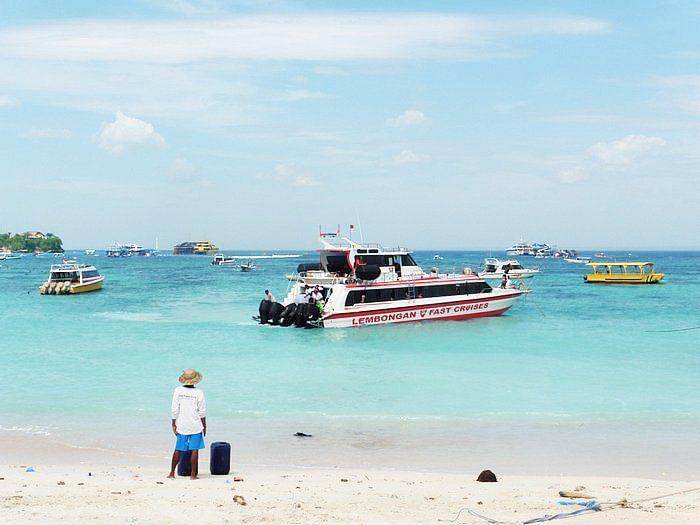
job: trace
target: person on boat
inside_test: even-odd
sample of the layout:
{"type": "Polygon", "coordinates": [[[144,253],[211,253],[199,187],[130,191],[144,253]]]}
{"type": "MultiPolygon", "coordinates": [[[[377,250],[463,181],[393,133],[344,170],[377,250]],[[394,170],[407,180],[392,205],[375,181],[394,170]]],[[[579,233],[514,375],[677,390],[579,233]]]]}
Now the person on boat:
{"type": "Polygon", "coordinates": [[[175,388],[173,395],[171,410],[172,414],[172,430],[176,437],[175,449],[172,456],[170,472],[168,478],[173,478],[182,453],[190,450],[191,479],[198,479],[198,455],[200,450],[205,448],[204,438],[207,430],[205,397],[203,391],[194,387],[202,380],[202,374],[194,369],[188,369],[183,371],[179,378],[181,385],[175,388]]]}
{"type": "Polygon", "coordinates": [[[501,284],[500,288],[505,289],[507,285],[509,277],[507,273],[504,273],[502,277],[501,284]]]}
{"type": "Polygon", "coordinates": [[[311,295],[313,299],[317,304],[323,301],[323,294],[319,286],[317,284],[312,292],[311,295]]]}
{"type": "Polygon", "coordinates": [[[295,304],[303,304],[308,302],[308,299],[306,291],[306,286],[299,286],[299,291],[296,295],[294,301],[295,304]]]}
{"type": "Polygon", "coordinates": [[[274,296],[270,291],[266,289],[265,292],[265,301],[273,303],[277,301],[276,300],[274,296]]]}

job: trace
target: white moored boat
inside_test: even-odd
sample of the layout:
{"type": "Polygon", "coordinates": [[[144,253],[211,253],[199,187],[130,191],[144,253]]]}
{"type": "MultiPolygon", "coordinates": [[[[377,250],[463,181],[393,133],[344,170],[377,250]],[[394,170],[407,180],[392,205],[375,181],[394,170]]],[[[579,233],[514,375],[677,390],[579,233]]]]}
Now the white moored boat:
{"type": "Polygon", "coordinates": [[[501,261],[495,258],[486,258],[483,271],[478,273],[478,276],[484,279],[502,279],[506,271],[512,279],[519,279],[530,278],[539,273],[539,269],[524,268],[517,260],[511,260],[501,261]]]}
{"type": "Polygon", "coordinates": [[[231,256],[227,256],[222,253],[216,253],[211,263],[213,265],[220,266],[233,265],[237,265],[237,259],[231,256]]]}
{"type": "Polygon", "coordinates": [[[429,274],[422,271],[406,248],[384,248],[374,244],[357,243],[338,234],[321,234],[320,269],[306,272],[291,283],[286,297],[282,304],[261,304],[261,322],[276,324],[303,326],[345,327],[430,320],[455,320],[502,315],[526,290],[492,288],[486,281],[470,271],[460,274],[440,274],[435,267],[429,274]],[[320,285],[323,299],[319,301],[300,301],[315,285],[320,285]]]}
{"type": "Polygon", "coordinates": [[[52,265],[50,269],[48,280],[40,286],[39,290],[42,295],[51,294],[57,295],[68,294],[76,294],[90,292],[99,290],[103,287],[104,281],[104,277],[100,275],[97,269],[93,265],[77,264],[64,264],[60,265],[52,265]]]}

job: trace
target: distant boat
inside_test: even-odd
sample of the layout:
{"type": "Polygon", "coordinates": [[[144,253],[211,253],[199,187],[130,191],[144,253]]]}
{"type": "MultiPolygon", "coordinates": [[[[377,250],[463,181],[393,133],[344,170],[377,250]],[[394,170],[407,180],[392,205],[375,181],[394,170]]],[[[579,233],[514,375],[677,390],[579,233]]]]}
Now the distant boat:
{"type": "Polygon", "coordinates": [[[69,258],[64,258],[63,260],[63,264],[76,264],[78,260],[69,258]]]}
{"type": "Polygon", "coordinates": [[[251,272],[256,269],[256,265],[251,261],[246,262],[248,263],[244,263],[240,265],[240,268],[242,272],[251,272]]]}
{"type": "Polygon", "coordinates": [[[442,260],[445,258],[438,254],[436,254],[435,256],[434,254],[434,259],[437,260],[442,260]]]}
{"type": "Polygon", "coordinates": [[[234,265],[236,262],[236,258],[229,256],[227,256],[222,253],[216,254],[211,262],[212,265],[220,266],[229,265],[234,265]]]}
{"type": "Polygon", "coordinates": [[[62,265],[51,265],[48,280],[38,289],[42,295],[52,295],[75,294],[96,291],[103,287],[104,279],[93,265],[62,264],[62,265]]]}
{"type": "Polygon", "coordinates": [[[96,254],[96,250],[92,249],[86,249],[85,251],[85,255],[90,256],[95,256],[96,254]]]}
{"type": "Polygon", "coordinates": [[[580,257],[572,257],[564,258],[564,261],[568,263],[577,264],[587,264],[591,261],[589,257],[582,257],[578,256],[580,257]]]}
{"type": "Polygon", "coordinates": [[[619,284],[652,284],[659,283],[664,277],[664,273],[656,272],[654,263],[650,262],[597,262],[588,264],[591,268],[591,273],[584,276],[584,281],[588,283],[619,284]]]}
{"type": "Polygon", "coordinates": [[[594,257],[599,258],[605,258],[608,256],[603,252],[598,252],[594,254],[594,257]]]}
{"type": "Polygon", "coordinates": [[[486,258],[485,261],[484,271],[478,273],[478,276],[483,279],[501,279],[505,275],[506,271],[511,278],[518,279],[530,278],[541,272],[539,269],[524,268],[517,260],[500,261],[495,258],[486,258]]]}

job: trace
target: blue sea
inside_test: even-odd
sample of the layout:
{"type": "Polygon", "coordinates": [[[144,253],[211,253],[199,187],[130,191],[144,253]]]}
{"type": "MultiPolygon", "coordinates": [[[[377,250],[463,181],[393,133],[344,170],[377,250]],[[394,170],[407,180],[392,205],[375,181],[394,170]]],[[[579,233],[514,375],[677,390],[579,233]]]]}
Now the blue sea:
{"type": "MultiPolygon", "coordinates": [[[[260,326],[252,318],[267,287],[281,300],[288,290],[286,276],[300,263],[318,259],[314,252],[300,252],[300,259],[259,260],[256,273],[210,265],[210,257],[193,256],[111,259],[72,252],[82,262],[94,263],[106,278],[103,291],[76,296],[40,296],[38,290],[55,258],[31,256],[0,262],[0,357],[5,386],[0,432],[17,437],[39,434],[67,443],[166,455],[171,448],[169,404],[181,370],[192,367],[202,372],[209,413],[210,439],[232,441],[236,458],[250,464],[338,465],[450,470],[477,466],[479,458],[514,472],[569,472],[574,464],[588,473],[692,476],[700,472],[696,443],[700,428],[700,329],[700,284],[700,252],[633,252],[632,260],[651,260],[667,275],[662,285],[614,286],[584,284],[585,267],[553,259],[520,258],[525,266],[539,266],[543,273],[526,282],[534,290],[502,317],[455,322],[434,322],[341,329],[302,329],[260,326]],[[315,436],[302,441],[291,435],[299,430],[315,436]]],[[[463,266],[480,267],[485,257],[498,253],[443,251],[440,270],[461,272],[463,266]]],[[[425,269],[434,266],[434,251],[415,253],[425,269]]],[[[628,260],[628,252],[613,255],[628,260]]]]}

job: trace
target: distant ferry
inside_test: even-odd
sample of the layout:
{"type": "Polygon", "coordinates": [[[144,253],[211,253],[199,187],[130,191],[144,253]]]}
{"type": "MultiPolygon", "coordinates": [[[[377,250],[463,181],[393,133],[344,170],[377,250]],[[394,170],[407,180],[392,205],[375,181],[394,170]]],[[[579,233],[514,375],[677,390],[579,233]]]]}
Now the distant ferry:
{"type": "Polygon", "coordinates": [[[181,243],[175,246],[173,250],[173,255],[214,255],[220,250],[213,242],[206,240],[204,241],[200,241],[194,242],[190,241],[181,243]]]}
{"type": "Polygon", "coordinates": [[[510,256],[536,256],[536,251],[534,247],[529,244],[525,243],[521,240],[520,242],[514,244],[506,250],[506,254],[510,256]]]}
{"type": "Polygon", "coordinates": [[[470,271],[464,274],[438,274],[436,269],[429,274],[424,272],[406,248],[384,248],[375,244],[357,243],[338,234],[321,234],[320,270],[310,270],[291,285],[288,295],[281,304],[262,301],[260,309],[260,320],[264,323],[301,326],[346,327],[430,320],[456,320],[502,315],[526,290],[492,288],[486,281],[470,271]],[[300,297],[321,283],[325,286],[317,292],[323,294],[322,309],[316,304],[298,301],[300,297]]]}
{"type": "Polygon", "coordinates": [[[64,264],[51,266],[48,280],[41,286],[39,290],[42,295],[49,294],[76,294],[96,291],[102,288],[104,283],[104,277],[100,275],[96,268],[92,265],[64,264]]]}

